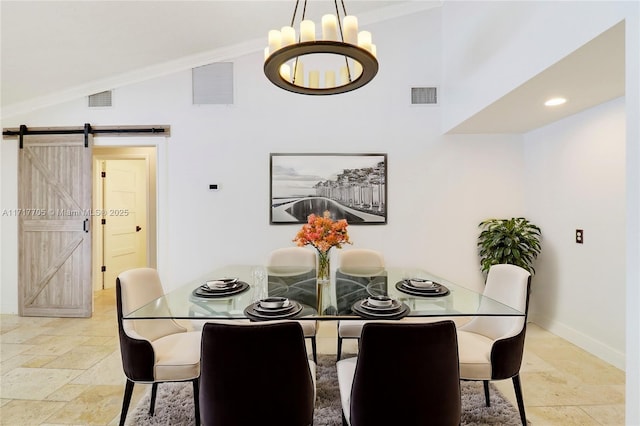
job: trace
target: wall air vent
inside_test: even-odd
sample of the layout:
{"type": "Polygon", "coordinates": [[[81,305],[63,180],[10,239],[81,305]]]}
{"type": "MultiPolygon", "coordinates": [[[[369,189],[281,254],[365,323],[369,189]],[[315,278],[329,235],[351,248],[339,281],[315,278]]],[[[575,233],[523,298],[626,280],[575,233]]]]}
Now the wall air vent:
{"type": "Polygon", "coordinates": [[[233,63],[229,62],[221,62],[219,63],[214,63],[192,69],[193,105],[206,104],[233,104],[233,63]]]}
{"type": "Polygon", "coordinates": [[[434,105],[438,103],[437,92],[437,87],[411,87],[411,105],[420,104],[429,104],[434,105]]]}
{"type": "Polygon", "coordinates": [[[91,95],[89,95],[88,100],[88,107],[112,107],[112,91],[105,91],[91,95]]]}

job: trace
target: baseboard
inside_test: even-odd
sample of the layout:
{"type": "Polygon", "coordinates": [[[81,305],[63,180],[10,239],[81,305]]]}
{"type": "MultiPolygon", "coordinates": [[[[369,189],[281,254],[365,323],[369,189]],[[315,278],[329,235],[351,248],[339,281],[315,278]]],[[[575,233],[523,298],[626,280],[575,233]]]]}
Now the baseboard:
{"type": "Polygon", "coordinates": [[[626,357],[624,352],[621,352],[598,340],[560,322],[552,320],[548,318],[530,313],[529,320],[552,333],[568,341],[593,355],[614,366],[624,371],[626,357]]]}
{"type": "Polygon", "coordinates": [[[16,306],[13,304],[0,304],[0,314],[14,315],[18,314],[16,306]]]}

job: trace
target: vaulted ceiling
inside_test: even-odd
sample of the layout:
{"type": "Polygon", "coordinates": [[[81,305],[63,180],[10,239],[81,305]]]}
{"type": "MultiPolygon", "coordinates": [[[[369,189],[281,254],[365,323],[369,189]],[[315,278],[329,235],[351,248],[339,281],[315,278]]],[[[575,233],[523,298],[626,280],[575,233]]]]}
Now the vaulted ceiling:
{"type": "MultiPolygon", "coordinates": [[[[6,108],[26,103],[50,102],[53,94],[59,98],[89,90],[85,95],[156,75],[262,50],[265,45],[268,30],[290,24],[296,1],[27,1],[11,1],[1,0],[2,86],[2,107],[6,108]]],[[[409,13],[416,8],[426,9],[440,3],[396,1],[346,1],[347,12],[358,16],[362,24],[395,14],[409,13]]],[[[334,1],[314,0],[308,2],[306,15],[317,19],[321,14],[335,12],[334,1]]],[[[302,12],[302,0],[296,18],[298,23],[302,12]]]]}
{"type": "MultiPolygon", "coordinates": [[[[266,31],[290,23],[295,1],[4,1],[0,3],[2,72],[1,79],[3,117],[12,115],[157,76],[261,50],[266,43],[266,31]]],[[[624,26],[619,25],[525,83],[453,129],[454,133],[522,133],[602,102],[624,95],[624,26]],[[546,93],[562,93],[571,100],[563,107],[551,112],[543,107],[540,101],[546,93]]],[[[360,1],[345,1],[349,13],[357,15],[363,25],[389,18],[441,6],[441,1],[360,1]]],[[[333,11],[333,1],[315,0],[309,2],[308,14],[315,17],[333,11]]]]}

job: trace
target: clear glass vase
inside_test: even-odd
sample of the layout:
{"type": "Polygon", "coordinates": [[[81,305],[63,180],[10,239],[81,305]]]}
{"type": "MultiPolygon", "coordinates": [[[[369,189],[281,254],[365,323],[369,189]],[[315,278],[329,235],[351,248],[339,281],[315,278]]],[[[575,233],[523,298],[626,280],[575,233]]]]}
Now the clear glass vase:
{"type": "Polygon", "coordinates": [[[327,297],[328,289],[330,282],[330,263],[329,250],[323,252],[323,251],[318,250],[317,284],[316,288],[317,292],[317,312],[322,313],[324,309],[325,297],[327,297]]]}
{"type": "Polygon", "coordinates": [[[318,251],[318,264],[317,279],[324,282],[330,280],[330,263],[329,250],[325,251],[318,251]]]}

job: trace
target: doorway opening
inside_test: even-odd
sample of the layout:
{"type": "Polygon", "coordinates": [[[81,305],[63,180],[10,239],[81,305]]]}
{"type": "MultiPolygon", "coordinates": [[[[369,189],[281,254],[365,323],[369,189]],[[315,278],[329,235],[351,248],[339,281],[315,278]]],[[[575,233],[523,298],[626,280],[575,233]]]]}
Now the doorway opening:
{"type": "Polygon", "coordinates": [[[92,252],[93,292],[115,287],[115,281],[120,272],[128,269],[140,267],[157,267],[157,219],[156,202],[157,198],[156,167],[156,147],[120,147],[100,147],[94,146],[92,162],[93,190],[92,204],[93,208],[92,252]]]}

